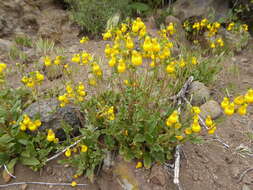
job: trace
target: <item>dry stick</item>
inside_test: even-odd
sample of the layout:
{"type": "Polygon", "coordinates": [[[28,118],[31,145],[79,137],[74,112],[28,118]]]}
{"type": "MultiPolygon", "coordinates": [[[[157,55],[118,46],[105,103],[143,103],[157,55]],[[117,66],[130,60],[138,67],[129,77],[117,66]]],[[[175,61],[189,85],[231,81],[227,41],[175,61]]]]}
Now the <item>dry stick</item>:
{"type": "MultiPolygon", "coordinates": [[[[181,145],[177,145],[176,148],[175,156],[174,171],[174,176],[173,183],[176,184],[179,190],[183,190],[182,189],[179,179],[180,167],[180,155],[181,145]]],[[[192,77],[194,76],[190,76],[188,80],[185,83],[182,88],[178,93],[177,95],[173,97],[174,101],[177,101],[178,107],[178,113],[182,112],[181,111],[181,106],[183,97],[184,98],[187,91],[194,78],[192,77]]]]}
{"type": "MultiPolygon", "coordinates": [[[[19,185],[30,184],[43,185],[58,186],[72,186],[72,184],[70,183],[54,183],[38,182],[19,182],[15,183],[11,183],[9,184],[0,185],[0,188],[2,188],[6,187],[19,185]]],[[[75,186],[86,186],[89,184],[78,184],[75,186]]]]}
{"type": "MultiPolygon", "coordinates": [[[[215,136],[215,140],[216,140],[221,143],[221,144],[227,148],[230,148],[230,146],[224,142],[224,141],[219,138],[221,137],[218,137],[217,133],[215,136]]],[[[204,119],[199,115],[198,116],[198,117],[202,126],[204,126],[207,130],[208,128],[205,123],[204,119]]],[[[184,101],[192,107],[191,103],[188,101],[186,97],[183,97],[184,101]]]]}
{"type": "Polygon", "coordinates": [[[238,183],[240,183],[241,182],[243,178],[248,172],[253,171],[253,168],[249,168],[247,169],[243,172],[242,173],[239,178],[237,182],[238,183]]]}
{"type": "Polygon", "coordinates": [[[58,157],[62,154],[68,149],[73,147],[79,143],[83,138],[86,138],[84,137],[80,138],[82,139],[77,140],[74,144],[70,145],[62,150],[62,151],[47,159],[45,163],[46,163],[58,157]]]}
{"type": "Polygon", "coordinates": [[[6,165],[4,163],[4,169],[7,173],[7,174],[13,178],[16,178],[16,176],[15,176],[9,172],[9,171],[6,165]]]}

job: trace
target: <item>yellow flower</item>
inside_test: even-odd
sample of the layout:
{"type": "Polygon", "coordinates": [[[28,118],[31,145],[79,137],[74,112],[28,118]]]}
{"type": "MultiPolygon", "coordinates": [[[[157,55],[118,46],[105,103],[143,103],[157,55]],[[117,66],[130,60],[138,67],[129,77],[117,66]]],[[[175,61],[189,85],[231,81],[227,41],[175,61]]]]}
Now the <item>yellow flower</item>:
{"type": "Polygon", "coordinates": [[[241,24],[241,28],[245,31],[248,31],[248,25],[247,24],[243,24],[242,26],[241,24]]]}
{"type": "Polygon", "coordinates": [[[206,26],[208,22],[209,21],[205,18],[206,19],[202,19],[200,24],[202,28],[203,27],[206,26]]]}
{"type": "Polygon", "coordinates": [[[245,97],[245,102],[250,103],[248,104],[253,103],[253,89],[249,89],[244,97],[245,97]]]}
{"type": "Polygon", "coordinates": [[[179,116],[177,111],[175,111],[167,118],[166,123],[166,124],[169,128],[172,124],[174,124],[179,122],[179,116]]]}
{"type": "Polygon", "coordinates": [[[214,134],[216,130],[216,126],[214,126],[210,129],[208,129],[208,134],[214,134]]]}
{"type": "Polygon", "coordinates": [[[21,123],[20,125],[20,129],[21,131],[25,131],[27,128],[25,124],[21,123]]]}
{"type": "Polygon", "coordinates": [[[30,131],[34,131],[37,130],[37,126],[32,122],[30,124],[29,122],[28,128],[30,131]]]}
{"type": "Polygon", "coordinates": [[[81,152],[87,152],[88,148],[86,145],[81,145],[81,152]]]}
{"type": "Polygon", "coordinates": [[[152,44],[151,40],[149,36],[147,36],[144,41],[143,46],[144,51],[148,52],[152,51],[152,44]]]}
{"type": "Polygon", "coordinates": [[[127,25],[125,24],[121,24],[121,29],[120,29],[122,33],[125,33],[127,30],[127,25]]]}
{"type": "Polygon", "coordinates": [[[0,63],[0,75],[7,67],[8,66],[4,63],[0,63]]]}
{"type": "Polygon", "coordinates": [[[103,34],[103,39],[106,40],[110,39],[112,36],[111,32],[109,31],[107,31],[107,32],[103,34]]]}
{"type": "Polygon", "coordinates": [[[132,39],[130,38],[132,37],[127,37],[126,44],[126,48],[130,50],[134,48],[134,43],[132,39]]]}
{"type": "Polygon", "coordinates": [[[205,121],[205,124],[209,127],[210,127],[214,124],[213,123],[212,119],[210,115],[208,115],[205,121]]]}
{"type": "Polygon", "coordinates": [[[247,112],[247,108],[248,104],[243,104],[245,105],[242,105],[238,108],[237,113],[240,115],[245,115],[247,112]]]}
{"type": "Polygon", "coordinates": [[[44,59],[44,62],[45,66],[50,66],[51,65],[51,61],[50,57],[46,56],[44,59]]]}
{"type": "Polygon", "coordinates": [[[86,43],[89,39],[88,37],[82,37],[80,41],[81,45],[82,44],[86,43]]]}
{"type": "Polygon", "coordinates": [[[234,104],[235,103],[231,103],[225,107],[224,112],[225,114],[229,116],[234,114],[234,109],[235,111],[234,104]]]}
{"type": "Polygon", "coordinates": [[[95,78],[89,78],[89,82],[88,80],[89,84],[89,85],[94,86],[98,83],[97,82],[95,78]]]}
{"type": "Polygon", "coordinates": [[[186,128],[184,132],[186,132],[184,133],[188,135],[192,134],[192,129],[190,128],[186,128]]]}
{"type": "Polygon", "coordinates": [[[55,144],[59,142],[59,139],[57,138],[55,138],[53,142],[55,143],[55,144]]]}
{"type": "Polygon", "coordinates": [[[36,127],[40,127],[41,125],[41,121],[40,120],[36,120],[35,119],[34,124],[36,127]]]}
{"type": "Polygon", "coordinates": [[[169,73],[170,74],[175,72],[175,66],[172,64],[168,64],[170,65],[167,65],[166,69],[167,73],[169,73]]]}
{"type": "Polygon", "coordinates": [[[136,66],[140,66],[142,63],[142,57],[140,53],[139,53],[135,50],[133,50],[131,60],[132,64],[136,66]]]}
{"type": "Polygon", "coordinates": [[[193,107],[192,108],[192,112],[195,114],[200,114],[201,111],[199,107],[195,106],[193,107]]]}
{"type": "Polygon", "coordinates": [[[125,136],[128,136],[128,130],[125,130],[124,133],[125,136]]]}
{"type": "Polygon", "coordinates": [[[200,30],[200,26],[201,26],[199,22],[195,22],[197,23],[194,23],[192,28],[198,30],[196,31],[200,30]]]}
{"type": "Polygon", "coordinates": [[[95,63],[94,63],[92,67],[92,70],[95,75],[100,76],[102,75],[102,71],[99,65],[95,63]]]}
{"type": "Polygon", "coordinates": [[[182,135],[178,135],[174,137],[178,138],[176,139],[180,141],[181,140],[184,138],[182,135]]]}
{"type": "Polygon", "coordinates": [[[223,42],[222,38],[219,38],[215,41],[220,45],[218,46],[223,47],[224,45],[224,40],[223,42]]]}
{"type": "Polygon", "coordinates": [[[191,59],[193,65],[195,65],[199,62],[197,62],[197,58],[196,57],[192,57],[192,61],[191,59]]]}
{"type": "Polygon", "coordinates": [[[154,39],[152,40],[153,46],[152,48],[153,52],[159,52],[161,48],[159,42],[158,44],[157,39],[154,39]]]}
{"type": "Polygon", "coordinates": [[[129,81],[127,80],[125,80],[123,81],[125,85],[129,85],[129,81]]]}
{"type": "Polygon", "coordinates": [[[222,103],[221,101],[221,106],[224,110],[225,108],[226,107],[230,104],[229,99],[230,98],[224,97],[222,103]]]}
{"type": "Polygon", "coordinates": [[[234,22],[233,22],[229,24],[227,28],[228,31],[231,31],[233,28],[235,24],[234,22]]]}
{"type": "Polygon", "coordinates": [[[48,132],[47,137],[47,141],[51,142],[55,140],[55,134],[52,129],[49,129],[48,132]]]}
{"type": "Polygon", "coordinates": [[[194,121],[191,126],[191,130],[196,133],[199,133],[201,131],[201,127],[198,122],[199,121],[194,121]]]}
{"type": "Polygon", "coordinates": [[[71,61],[76,63],[80,63],[80,58],[81,60],[80,55],[81,54],[74,54],[71,60],[71,61]]]}
{"type": "Polygon", "coordinates": [[[216,47],[214,42],[213,41],[210,45],[211,48],[214,49],[216,47]]]}
{"type": "Polygon", "coordinates": [[[155,66],[155,61],[153,61],[150,63],[150,67],[154,68],[155,66]]]}
{"type": "Polygon", "coordinates": [[[136,167],[136,169],[140,168],[144,167],[143,166],[142,162],[138,161],[140,162],[137,162],[136,167]]]}
{"type": "Polygon", "coordinates": [[[185,63],[184,59],[181,59],[179,63],[179,65],[181,68],[185,67],[186,64],[185,63]]]}
{"type": "Polygon", "coordinates": [[[170,35],[173,35],[175,32],[174,24],[172,23],[168,23],[170,24],[166,27],[168,28],[166,28],[170,35]]]}
{"type": "Polygon", "coordinates": [[[44,80],[44,74],[43,76],[40,72],[39,74],[39,71],[36,71],[36,77],[39,82],[44,80]]]}
{"type": "Polygon", "coordinates": [[[68,148],[65,152],[65,156],[68,157],[72,156],[71,155],[71,150],[68,148]]]}
{"type": "Polygon", "coordinates": [[[126,66],[125,62],[121,59],[120,61],[119,59],[119,63],[117,67],[118,72],[121,73],[125,72],[126,68],[126,66]]]}
{"type": "Polygon", "coordinates": [[[245,100],[243,95],[239,96],[238,96],[234,99],[234,103],[237,105],[241,105],[244,104],[245,100]]]}
{"type": "Polygon", "coordinates": [[[182,124],[181,126],[181,123],[176,123],[174,127],[177,129],[181,128],[182,124]]]}
{"type": "Polygon", "coordinates": [[[77,186],[77,182],[76,181],[72,181],[71,185],[72,187],[76,187],[77,186]]]}

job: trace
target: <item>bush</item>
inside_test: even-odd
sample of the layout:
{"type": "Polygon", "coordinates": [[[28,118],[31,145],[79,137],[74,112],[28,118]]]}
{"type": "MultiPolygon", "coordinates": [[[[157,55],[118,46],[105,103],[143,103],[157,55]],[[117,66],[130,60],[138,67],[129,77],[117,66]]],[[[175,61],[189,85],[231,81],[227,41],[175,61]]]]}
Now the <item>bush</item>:
{"type": "Polygon", "coordinates": [[[64,0],[70,5],[71,11],[71,16],[75,22],[79,25],[80,25],[83,31],[84,32],[89,34],[94,37],[103,32],[106,28],[106,24],[109,19],[110,18],[115,14],[119,12],[120,13],[124,13],[128,12],[124,10],[127,6],[129,1],[127,0],[99,0],[101,1],[93,0],[78,0],[80,1],[72,0],[64,0]]]}

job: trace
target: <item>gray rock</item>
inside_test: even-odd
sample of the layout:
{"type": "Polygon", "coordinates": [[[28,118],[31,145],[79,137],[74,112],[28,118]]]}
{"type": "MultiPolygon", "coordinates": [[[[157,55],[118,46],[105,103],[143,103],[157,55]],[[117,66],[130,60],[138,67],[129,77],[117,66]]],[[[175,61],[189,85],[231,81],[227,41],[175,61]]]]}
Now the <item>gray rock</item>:
{"type": "Polygon", "coordinates": [[[248,32],[244,32],[243,34],[236,32],[227,31],[225,28],[221,28],[220,30],[220,34],[221,34],[223,39],[224,39],[225,44],[232,50],[237,52],[241,52],[244,48],[246,48],[249,43],[250,35],[248,32]]]}
{"type": "Polygon", "coordinates": [[[9,52],[10,50],[13,46],[14,45],[13,42],[12,42],[8,40],[2,39],[0,39],[0,45],[1,43],[0,48],[0,52],[9,52]]]}
{"type": "Polygon", "coordinates": [[[158,185],[163,186],[165,185],[168,177],[166,171],[165,173],[164,169],[162,165],[158,166],[160,165],[154,165],[151,170],[150,179],[150,181],[154,184],[158,185]]]}
{"type": "Polygon", "coordinates": [[[199,106],[207,101],[210,97],[210,92],[208,88],[202,83],[198,81],[194,81],[191,85],[189,89],[189,93],[192,97],[192,103],[193,105],[197,105],[199,106]]]}
{"type": "Polygon", "coordinates": [[[80,117],[79,119],[80,114],[79,110],[77,108],[70,106],[68,106],[61,108],[58,105],[58,101],[54,99],[49,99],[47,100],[39,101],[32,104],[25,109],[24,112],[26,114],[31,118],[35,118],[35,116],[39,116],[40,119],[42,123],[40,130],[52,129],[56,133],[56,137],[62,140],[66,138],[64,130],[62,128],[63,125],[66,124],[70,125],[73,129],[71,133],[71,135],[75,136],[79,134],[79,128],[82,127],[80,117]]]}
{"type": "Polygon", "coordinates": [[[215,101],[213,100],[211,100],[207,102],[201,106],[200,107],[201,111],[200,115],[204,118],[205,118],[209,115],[210,115],[212,119],[217,119],[220,115],[221,117],[222,111],[220,105],[215,101]]]}
{"type": "Polygon", "coordinates": [[[108,151],[107,150],[106,155],[103,161],[103,165],[102,170],[106,173],[110,173],[111,171],[111,169],[114,165],[114,160],[112,152],[108,151]]]}
{"type": "Polygon", "coordinates": [[[242,190],[251,190],[253,189],[249,187],[249,186],[245,184],[242,186],[242,190]]]}
{"type": "Polygon", "coordinates": [[[182,21],[188,18],[195,17],[206,17],[210,15],[210,14],[214,14],[215,20],[217,20],[221,18],[226,18],[227,14],[229,10],[229,1],[227,0],[190,0],[192,1],[186,0],[177,0],[173,5],[173,14],[177,17],[182,21]]]}

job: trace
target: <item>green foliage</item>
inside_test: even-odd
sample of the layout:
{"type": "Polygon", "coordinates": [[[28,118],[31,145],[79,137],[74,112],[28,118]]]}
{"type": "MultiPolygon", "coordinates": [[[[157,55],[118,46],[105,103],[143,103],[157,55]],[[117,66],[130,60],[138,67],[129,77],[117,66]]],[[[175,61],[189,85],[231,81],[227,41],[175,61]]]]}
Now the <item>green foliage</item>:
{"type": "Polygon", "coordinates": [[[71,16],[73,19],[75,21],[81,26],[83,31],[88,33],[93,37],[103,32],[106,28],[106,24],[109,19],[110,18],[115,14],[119,12],[123,14],[128,13],[123,11],[127,6],[128,2],[128,0],[103,0],[99,1],[95,0],[81,0],[77,1],[73,0],[65,0],[66,2],[70,4],[71,10],[71,16]]]}
{"type": "Polygon", "coordinates": [[[22,114],[23,106],[27,100],[29,92],[21,88],[16,90],[12,89],[4,89],[0,91],[0,151],[0,165],[6,164],[9,168],[13,168],[15,164],[19,161],[23,164],[28,166],[35,170],[43,166],[43,164],[49,154],[54,148],[49,142],[45,142],[45,134],[38,132],[33,132],[31,135],[30,133],[21,131],[19,127],[19,123],[22,119],[22,114]]]}
{"type": "Polygon", "coordinates": [[[33,43],[32,45],[32,39],[31,39],[27,36],[16,36],[15,38],[15,42],[18,46],[25,47],[32,47],[33,43]]]}

